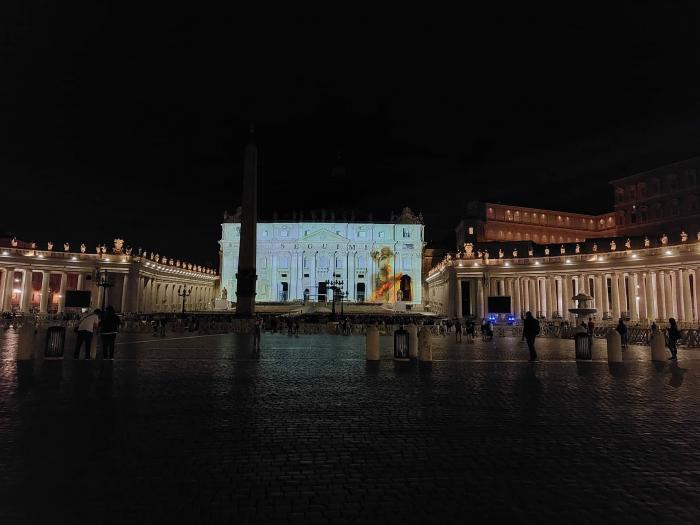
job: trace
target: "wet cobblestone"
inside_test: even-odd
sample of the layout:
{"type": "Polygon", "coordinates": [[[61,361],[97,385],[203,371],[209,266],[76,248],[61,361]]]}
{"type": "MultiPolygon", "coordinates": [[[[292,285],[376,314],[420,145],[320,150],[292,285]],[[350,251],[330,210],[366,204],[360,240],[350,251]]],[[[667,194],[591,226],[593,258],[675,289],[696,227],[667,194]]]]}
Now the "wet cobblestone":
{"type": "Polygon", "coordinates": [[[452,338],[434,338],[434,363],[426,367],[393,363],[389,337],[382,337],[382,362],[366,364],[362,337],[264,335],[260,356],[251,355],[247,338],[231,335],[158,339],[140,335],[120,338],[115,361],[40,360],[17,364],[13,359],[13,334],[3,333],[0,344],[0,523],[152,523],[156,522],[245,523],[463,522],[477,521],[692,523],[700,518],[699,379],[700,351],[680,349],[678,365],[650,363],[648,348],[630,347],[621,367],[606,364],[604,341],[596,341],[593,362],[575,362],[571,341],[539,340],[540,363],[527,363],[527,349],[514,339],[456,345],[452,338]]]}

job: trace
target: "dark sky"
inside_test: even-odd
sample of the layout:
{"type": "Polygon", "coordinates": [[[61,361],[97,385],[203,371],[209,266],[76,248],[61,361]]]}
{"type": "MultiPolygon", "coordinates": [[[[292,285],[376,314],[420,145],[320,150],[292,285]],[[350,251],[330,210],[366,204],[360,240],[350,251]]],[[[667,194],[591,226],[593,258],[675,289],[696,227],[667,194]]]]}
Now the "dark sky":
{"type": "Polygon", "coordinates": [[[407,206],[424,213],[428,240],[450,247],[462,203],[471,198],[583,212],[604,212],[613,206],[607,180],[700,154],[699,45],[697,10],[666,1],[653,6],[638,2],[600,7],[581,2],[553,10],[513,9],[504,3],[458,11],[428,10],[365,11],[358,5],[346,5],[347,12],[244,12],[232,1],[223,11],[200,5],[102,3],[79,7],[60,3],[9,2],[1,8],[0,168],[2,175],[0,230],[27,239],[96,243],[121,236],[130,244],[211,265],[216,261],[222,211],[240,204],[242,153],[250,120],[255,122],[261,162],[259,189],[262,215],[321,207],[373,211],[376,219],[407,206]],[[346,170],[345,177],[331,178],[339,153],[346,170]]]}

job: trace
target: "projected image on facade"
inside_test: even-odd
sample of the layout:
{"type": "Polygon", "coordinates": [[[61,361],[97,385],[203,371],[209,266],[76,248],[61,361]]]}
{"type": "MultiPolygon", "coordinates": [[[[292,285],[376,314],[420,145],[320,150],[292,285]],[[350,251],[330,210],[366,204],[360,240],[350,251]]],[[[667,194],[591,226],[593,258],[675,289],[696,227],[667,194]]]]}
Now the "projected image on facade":
{"type": "MultiPolygon", "coordinates": [[[[421,272],[424,226],[410,211],[405,212],[392,223],[314,222],[278,222],[258,223],[256,301],[261,302],[325,302],[329,301],[326,281],[342,280],[347,302],[362,302],[393,303],[400,301],[416,304],[421,304],[421,272]]],[[[221,289],[227,288],[229,301],[236,300],[229,291],[236,290],[236,274],[240,236],[240,224],[235,216],[222,223],[221,256],[221,289]]]]}

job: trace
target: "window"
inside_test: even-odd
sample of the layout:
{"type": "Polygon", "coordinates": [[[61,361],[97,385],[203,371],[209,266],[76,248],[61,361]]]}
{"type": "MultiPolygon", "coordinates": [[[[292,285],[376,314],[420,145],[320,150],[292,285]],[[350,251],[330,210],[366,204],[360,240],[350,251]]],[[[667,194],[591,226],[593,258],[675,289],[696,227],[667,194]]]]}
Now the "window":
{"type": "Polygon", "coordinates": [[[309,258],[308,256],[304,256],[303,259],[303,268],[305,269],[309,268],[309,258]]]}
{"type": "Polygon", "coordinates": [[[342,256],[337,256],[335,260],[335,267],[338,268],[343,268],[343,260],[342,256]]]}
{"type": "Polygon", "coordinates": [[[363,269],[367,267],[367,259],[365,255],[359,255],[357,261],[357,267],[363,269]]]}
{"type": "Polygon", "coordinates": [[[269,237],[268,236],[268,231],[266,230],[265,229],[262,233],[262,237],[265,238],[269,237]]]}
{"type": "Polygon", "coordinates": [[[309,232],[309,230],[304,230],[304,236],[308,236],[309,232]]]}
{"type": "Polygon", "coordinates": [[[289,268],[289,256],[287,255],[283,255],[279,257],[279,267],[285,269],[289,268]]]}
{"type": "Polygon", "coordinates": [[[383,238],[384,236],[384,232],[380,231],[378,233],[378,238],[383,238]]]}
{"type": "Polygon", "coordinates": [[[280,232],[280,236],[283,237],[287,237],[288,235],[288,230],[286,229],[282,229],[280,232]]]}
{"type": "Polygon", "coordinates": [[[402,269],[405,270],[411,270],[411,258],[408,256],[403,256],[402,259],[402,269]]]}
{"type": "Polygon", "coordinates": [[[358,232],[358,237],[363,239],[366,238],[366,232],[365,230],[361,230],[359,231],[358,232]]]}
{"type": "Polygon", "coordinates": [[[403,238],[410,238],[410,230],[406,228],[403,228],[403,238]]]}
{"type": "Polygon", "coordinates": [[[326,255],[321,255],[319,258],[319,267],[322,269],[327,269],[329,266],[329,257],[326,255]]]}

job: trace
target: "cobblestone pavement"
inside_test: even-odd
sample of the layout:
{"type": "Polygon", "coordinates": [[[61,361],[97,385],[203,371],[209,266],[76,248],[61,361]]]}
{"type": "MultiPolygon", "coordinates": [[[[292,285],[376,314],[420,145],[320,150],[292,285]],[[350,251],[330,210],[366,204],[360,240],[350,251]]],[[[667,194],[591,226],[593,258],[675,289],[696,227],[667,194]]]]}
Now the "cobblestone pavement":
{"type": "Polygon", "coordinates": [[[382,361],[375,366],[365,363],[363,337],[264,335],[260,356],[251,355],[247,338],[233,335],[157,338],[142,335],[121,337],[115,361],[40,360],[18,364],[13,360],[14,336],[11,330],[0,336],[0,523],[302,523],[593,522],[696,523],[700,521],[700,452],[697,441],[700,424],[700,350],[680,350],[678,366],[649,362],[649,348],[633,347],[625,352],[626,363],[611,368],[605,361],[604,341],[596,341],[593,362],[574,362],[572,341],[538,340],[541,362],[528,364],[525,346],[513,339],[457,345],[452,338],[435,338],[433,366],[395,364],[390,357],[391,338],[382,338],[382,361]]]}

